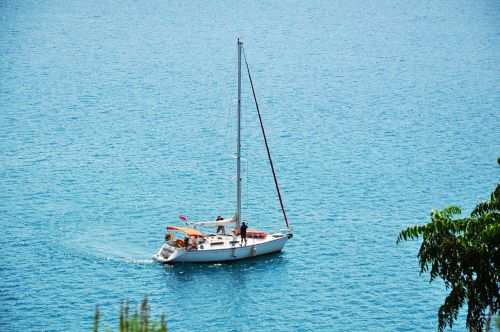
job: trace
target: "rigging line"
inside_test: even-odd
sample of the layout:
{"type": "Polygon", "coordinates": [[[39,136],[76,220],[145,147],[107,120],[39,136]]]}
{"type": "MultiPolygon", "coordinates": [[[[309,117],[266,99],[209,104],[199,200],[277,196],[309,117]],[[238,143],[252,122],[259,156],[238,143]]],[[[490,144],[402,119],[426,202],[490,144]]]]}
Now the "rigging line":
{"type": "Polygon", "coordinates": [[[243,54],[249,78],[256,107],[257,112],[259,117],[260,124],[266,148],[268,157],[272,171],[275,184],[277,191],[278,196],[283,214],[286,224],[287,228],[289,228],[289,225],[286,213],[284,207],[278,183],[273,164],[270,152],[267,141],[262,119],[258,104],[256,97],[255,91],[248,64],[244,48],[243,48],[243,54]]]}
{"type": "MultiPolygon", "coordinates": [[[[230,129],[231,113],[233,105],[233,101],[232,98],[227,99],[223,98],[225,100],[220,103],[225,105],[220,107],[220,111],[217,115],[217,120],[223,117],[221,115],[225,109],[225,125],[221,122],[220,124],[215,121],[211,128],[216,128],[215,122],[219,126],[223,126],[223,135],[216,135],[217,137],[222,139],[222,142],[216,139],[212,142],[215,144],[221,144],[222,157],[218,159],[218,169],[222,170],[224,178],[218,181],[217,182],[217,191],[218,193],[220,188],[222,193],[221,199],[223,204],[223,211],[229,211],[229,206],[231,206],[231,171],[228,166],[232,156],[230,147],[227,143],[230,136],[229,133],[230,129]]],[[[226,71],[226,79],[221,82],[229,82],[229,78],[234,76],[238,66],[235,64],[232,70],[226,71]]],[[[221,85],[223,90],[221,94],[224,96],[228,95],[229,86],[225,85],[221,85]]]]}
{"type": "MultiPolygon", "coordinates": [[[[221,97],[218,101],[218,103],[215,116],[212,117],[212,122],[209,128],[212,129],[217,128],[218,122],[222,117],[223,112],[224,114],[225,108],[225,102],[221,97]]],[[[215,192],[221,195],[221,200],[224,200],[223,192],[222,187],[222,182],[223,181],[219,180],[220,175],[221,174],[217,173],[217,180],[215,184],[215,192]]],[[[212,141],[217,148],[220,152],[224,147],[224,138],[221,142],[221,136],[214,133],[216,138],[212,141]],[[220,144],[221,149],[218,149],[220,144]]],[[[227,86],[223,84],[217,84],[216,82],[218,88],[222,91],[219,92],[222,97],[226,95],[227,86]]],[[[222,170],[225,163],[222,158],[217,158],[216,165],[218,170],[222,170]]],[[[219,197],[216,198],[219,199],[219,197]]]]}

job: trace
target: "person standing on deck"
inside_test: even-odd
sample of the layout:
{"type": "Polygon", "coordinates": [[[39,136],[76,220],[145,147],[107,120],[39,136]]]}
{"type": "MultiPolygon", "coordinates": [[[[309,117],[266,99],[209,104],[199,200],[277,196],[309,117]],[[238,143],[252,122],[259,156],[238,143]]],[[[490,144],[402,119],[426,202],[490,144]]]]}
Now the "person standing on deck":
{"type": "Polygon", "coordinates": [[[241,240],[240,245],[241,247],[243,244],[243,240],[245,243],[245,247],[247,244],[247,239],[246,234],[248,226],[245,222],[242,222],[242,224],[240,228],[240,236],[241,240]]]}
{"type": "MultiPolygon", "coordinates": [[[[223,225],[219,225],[217,228],[216,233],[221,235],[225,235],[225,229],[223,225]]],[[[224,219],[219,215],[216,220],[216,221],[220,221],[224,219]]]]}

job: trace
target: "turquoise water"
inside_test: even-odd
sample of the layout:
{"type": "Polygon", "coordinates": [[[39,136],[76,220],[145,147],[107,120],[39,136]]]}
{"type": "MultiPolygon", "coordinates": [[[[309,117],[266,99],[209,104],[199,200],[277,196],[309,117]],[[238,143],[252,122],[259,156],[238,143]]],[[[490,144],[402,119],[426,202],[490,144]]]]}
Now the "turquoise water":
{"type": "MultiPolygon", "coordinates": [[[[0,331],[89,331],[96,303],[102,308],[104,325],[115,326],[120,300],[136,302],[149,295],[154,315],[165,312],[172,331],[203,329],[207,331],[424,331],[436,329],[437,310],[446,293],[439,282],[429,285],[427,276],[418,277],[417,242],[395,246],[398,231],[410,225],[426,222],[431,209],[456,204],[468,213],[479,200],[486,200],[500,177],[496,159],[500,154],[499,7],[496,1],[366,1],[200,1],[5,1],[0,2],[0,226],[0,331]],[[243,38],[286,206],[295,235],[281,254],[232,264],[164,267],[149,260],[162,243],[164,226],[177,223],[181,213],[196,221],[234,212],[234,126],[237,36],[243,38]]],[[[247,82],[243,85],[244,218],[253,226],[271,231],[284,227],[247,82]]],[[[453,330],[465,331],[463,314],[453,330]]]]}

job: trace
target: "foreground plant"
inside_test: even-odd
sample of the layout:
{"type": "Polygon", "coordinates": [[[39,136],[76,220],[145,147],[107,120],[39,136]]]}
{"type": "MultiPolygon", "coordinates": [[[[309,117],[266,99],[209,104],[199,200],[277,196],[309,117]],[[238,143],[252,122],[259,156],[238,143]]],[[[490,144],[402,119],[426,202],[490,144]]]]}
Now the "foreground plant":
{"type": "Polygon", "coordinates": [[[465,302],[467,306],[467,311],[466,325],[469,330],[478,332],[484,330],[489,331],[491,318],[499,312],[500,304],[500,183],[496,187],[489,201],[480,203],[476,206],[468,218],[458,219],[454,217],[462,213],[458,207],[452,206],[446,208],[442,211],[433,210],[431,214],[431,221],[426,225],[410,227],[400,233],[396,243],[422,237],[423,241],[418,254],[420,265],[420,274],[430,271],[430,283],[438,278],[443,279],[446,287],[450,292],[438,311],[438,330],[442,331],[447,325],[451,328],[465,302]]]}
{"type": "MultiPolygon", "coordinates": [[[[160,323],[156,319],[151,322],[150,315],[150,308],[148,300],[146,296],[141,304],[140,313],[136,307],[134,313],[131,317],[129,314],[129,307],[128,300],[121,304],[120,309],[119,332],[167,332],[167,325],[163,312],[160,317],[160,323]]],[[[94,323],[93,332],[99,332],[100,312],[97,306],[94,317],[94,323]]],[[[110,331],[112,330],[106,327],[106,331],[110,331]]]]}

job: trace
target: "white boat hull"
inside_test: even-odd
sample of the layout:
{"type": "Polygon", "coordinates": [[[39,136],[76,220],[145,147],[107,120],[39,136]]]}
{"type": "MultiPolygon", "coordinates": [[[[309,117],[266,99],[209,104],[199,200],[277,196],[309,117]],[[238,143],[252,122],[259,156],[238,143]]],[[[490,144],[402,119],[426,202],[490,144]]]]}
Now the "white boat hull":
{"type": "Polygon", "coordinates": [[[234,261],[259,256],[281,251],[290,237],[284,235],[283,237],[275,238],[270,237],[257,242],[250,240],[249,238],[248,245],[244,246],[237,244],[234,246],[212,249],[207,249],[191,250],[187,251],[183,248],[177,248],[166,258],[161,254],[166,243],[155,256],[153,254],[153,259],[160,262],[172,264],[184,262],[185,263],[198,263],[219,262],[234,261]]]}

